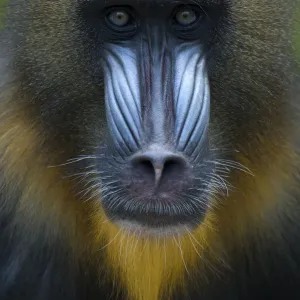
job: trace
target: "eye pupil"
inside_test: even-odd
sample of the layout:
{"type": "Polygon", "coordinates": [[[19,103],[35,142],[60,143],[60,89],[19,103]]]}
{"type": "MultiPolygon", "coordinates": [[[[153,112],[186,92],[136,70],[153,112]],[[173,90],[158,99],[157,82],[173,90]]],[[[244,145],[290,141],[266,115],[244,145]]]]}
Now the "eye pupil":
{"type": "Polygon", "coordinates": [[[182,14],[182,18],[187,19],[189,16],[190,15],[189,12],[183,12],[182,14]]]}
{"type": "Polygon", "coordinates": [[[175,17],[176,21],[179,25],[185,26],[190,25],[196,21],[197,20],[197,16],[195,11],[191,9],[186,9],[178,11],[175,17]]]}
{"type": "Polygon", "coordinates": [[[128,25],[129,21],[130,21],[130,17],[128,13],[124,11],[119,11],[119,10],[117,11],[113,11],[108,15],[108,19],[112,25],[119,26],[117,27],[122,27],[128,25]]]}

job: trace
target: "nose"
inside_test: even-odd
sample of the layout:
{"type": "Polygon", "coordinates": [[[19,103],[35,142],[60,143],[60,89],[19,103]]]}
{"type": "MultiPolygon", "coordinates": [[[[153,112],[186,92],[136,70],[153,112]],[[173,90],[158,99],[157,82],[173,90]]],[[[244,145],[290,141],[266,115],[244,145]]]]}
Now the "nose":
{"type": "Polygon", "coordinates": [[[134,173],[142,177],[141,179],[147,182],[153,182],[153,187],[157,189],[164,182],[173,183],[174,185],[182,178],[184,173],[187,168],[187,161],[184,156],[159,146],[152,146],[145,151],[135,154],[131,159],[132,168],[134,173]]]}

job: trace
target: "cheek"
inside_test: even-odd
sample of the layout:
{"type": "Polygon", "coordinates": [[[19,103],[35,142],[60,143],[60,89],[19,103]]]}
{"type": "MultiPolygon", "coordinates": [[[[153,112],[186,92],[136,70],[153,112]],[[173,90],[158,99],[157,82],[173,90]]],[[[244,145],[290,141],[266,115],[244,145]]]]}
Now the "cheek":
{"type": "Polygon", "coordinates": [[[206,65],[204,57],[201,56],[202,51],[200,45],[194,45],[192,48],[181,50],[180,47],[176,53],[175,74],[175,82],[174,86],[176,119],[175,124],[175,136],[177,137],[178,149],[181,151],[186,151],[190,156],[194,150],[195,152],[193,145],[197,147],[203,136],[207,135],[207,131],[209,122],[210,106],[210,94],[209,83],[206,71],[206,65]]]}
{"type": "Polygon", "coordinates": [[[103,64],[105,89],[105,101],[107,121],[108,121],[110,134],[113,138],[115,145],[121,153],[125,155],[137,151],[141,140],[141,132],[142,128],[141,117],[141,103],[139,78],[137,61],[138,61],[136,53],[125,47],[120,47],[115,45],[114,47],[108,47],[104,55],[105,56],[103,64]]]}

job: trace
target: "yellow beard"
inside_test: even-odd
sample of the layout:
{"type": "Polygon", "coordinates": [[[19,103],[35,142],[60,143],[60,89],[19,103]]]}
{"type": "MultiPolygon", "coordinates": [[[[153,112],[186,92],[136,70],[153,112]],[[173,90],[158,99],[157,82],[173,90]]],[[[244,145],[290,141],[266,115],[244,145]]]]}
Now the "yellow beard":
{"type": "MultiPolygon", "coordinates": [[[[188,232],[182,235],[175,234],[174,236],[159,237],[143,237],[136,233],[130,233],[124,229],[120,229],[119,227],[104,219],[101,231],[98,236],[102,239],[105,235],[107,243],[102,250],[106,251],[108,267],[113,269],[114,277],[116,281],[121,279],[123,286],[128,292],[129,300],[156,300],[161,299],[162,295],[164,300],[168,300],[171,294],[177,287],[184,288],[185,276],[190,276],[196,264],[201,263],[206,251],[208,250],[209,240],[213,234],[212,217],[208,215],[203,225],[192,232],[188,232]]],[[[95,220],[99,223],[99,214],[95,220]]],[[[205,264],[209,264],[209,260],[205,260],[205,264]]]]}

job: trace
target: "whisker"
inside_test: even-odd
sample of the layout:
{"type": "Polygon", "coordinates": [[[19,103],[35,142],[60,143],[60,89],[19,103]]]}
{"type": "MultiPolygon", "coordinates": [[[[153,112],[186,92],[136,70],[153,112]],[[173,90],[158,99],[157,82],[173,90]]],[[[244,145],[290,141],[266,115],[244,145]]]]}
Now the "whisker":
{"type": "Polygon", "coordinates": [[[121,228],[114,237],[114,238],[109,241],[106,245],[99,249],[99,251],[101,251],[106,248],[112,243],[113,243],[113,241],[117,238],[121,231],[121,228]]]}
{"type": "MultiPolygon", "coordinates": [[[[183,263],[186,271],[189,276],[190,276],[190,274],[187,267],[186,263],[184,259],[184,256],[183,251],[179,240],[178,242],[175,236],[173,236],[173,238],[180,252],[183,263]]],[[[179,236],[178,237],[179,239],[179,236]]]]}
{"type": "Polygon", "coordinates": [[[49,168],[53,168],[63,166],[69,165],[75,163],[80,162],[84,160],[89,160],[89,159],[93,160],[97,159],[97,156],[93,155],[89,155],[85,156],[81,156],[74,158],[68,160],[64,163],[59,164],[55,165],[50,165],[46,167],[49,168]]]}

